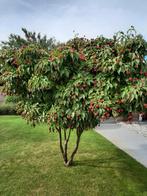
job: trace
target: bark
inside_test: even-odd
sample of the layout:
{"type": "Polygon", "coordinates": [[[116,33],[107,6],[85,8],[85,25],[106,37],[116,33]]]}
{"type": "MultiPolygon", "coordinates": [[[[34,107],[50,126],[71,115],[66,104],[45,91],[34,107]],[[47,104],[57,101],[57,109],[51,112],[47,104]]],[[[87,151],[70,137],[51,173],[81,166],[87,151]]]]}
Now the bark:
{"type": "Polygon", "coordinates": [[[60,148],[64,161],[64,163],[65,165],[67,161],[65,155],[63,146],[62,141],[62,136],[61,129],[59,127],[57,130],[59,134],[59,138],[60,148]]]}
{"type": "Polygon", "coordinates": [[[66,164],[68,160],[67,154],[68,142],[66,136],[66,130],[64,130],[64,152],[65,160],[66,164]]]}
{"type": "Polygon", "coordinates": [[[79,146],[80,140],[81,135],[83,131],[77,130],[76,132],[77,134],[77,138],[75,147],[72,153],[70,158],[66,164],[67,167],[72,165],[73,164],[73,160],[75,155],[77,152],[79,146]]]}
{"type": "Polygon", "coordinates": [[[64,164],[66,165],[68,161],[68,142],[70,137],[71,131],[71,129],[69,129],[68,137],[67,138],[66,130],[64,130],[64,137],[65,141],[63,142],[65,142],[64,147],[64,152],[65,160],[64,164]]]}
{"type": "Polygon", "coordinates": [[[79,130],[76,131],[77,136],[76,143],[75,147],[71,155],[69,161],[68,158],[68,142],[70,137],[71,131],[71,129],[69,129],[68,137],[65,129],[64,132],[64,146],[63,148],[62,139],[62,133],[60,128],[57,129],[57,130],[59,134],[59,138],[60,148],[63,158],[64,162],[64,165],[67,167],[72,165],[73,164],[73,160],[76,153],[78,149],[80,141],[80,138],[83,131],[79,130]]]}

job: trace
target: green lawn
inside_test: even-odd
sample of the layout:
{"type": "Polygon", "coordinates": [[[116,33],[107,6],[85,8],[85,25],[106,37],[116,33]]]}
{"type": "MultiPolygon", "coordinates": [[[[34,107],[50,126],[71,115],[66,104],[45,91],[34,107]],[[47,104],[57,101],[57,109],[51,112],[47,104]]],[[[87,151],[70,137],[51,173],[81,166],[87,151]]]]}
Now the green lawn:
{"type": "MultiPolygon", "coordinates": [[[[49,133],[47,126],[38,126],[34,128],[26,124],[26,122],[17,116],[0,116],[0,195],[5,196],[21,196],[25,195],[44,196],[86,196],[132,196],[147,195],[147,169],[138,163],[102,137],[93,131],[88,131],[83,134],[81,141],[80,148],[76,157],[75,158],[75,166],[66,169],[63,165],[61,156],[59,152],[58,143],[58,138],[56,133],[49,133]]],[[[72,141],[71,145],[73,145],[74,138],[74,134],[72,134],[72,141]]]]}

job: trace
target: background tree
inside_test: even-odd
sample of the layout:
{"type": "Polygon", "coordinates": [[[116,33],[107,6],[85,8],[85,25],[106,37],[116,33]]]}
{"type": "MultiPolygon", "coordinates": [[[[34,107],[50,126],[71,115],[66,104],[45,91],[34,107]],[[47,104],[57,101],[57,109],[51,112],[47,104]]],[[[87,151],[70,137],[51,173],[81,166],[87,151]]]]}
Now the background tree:
{"type": "Polygon", "coordinates": [[[112,116],[126,115],[131,122],[132,118],[132,112],[136,111],[141,112],[146,110],[147,100],[147,64],[144,58],[147,52],[146,43],[142,36],[136,34],[135,30],[132,28],[125,34],[122,32],[117,33],[112,39],[101,37],[89,40],[85,38],[75,38],[51,50],[43,47],[35,42],[29,44],[25,47],[21,47],[17,49],[11,48],[2,48],[1,53],[2,74],[1,78],[4,84],[4,91],[8,94],[18,96],[18,111],[26,120],[34,125],[42,121],[48,123],[50,131],[57,131],[59,135],[59,143],[65,166],[72,165],[74,157],[78,149],[81,136],[84,130],[93,128],[102,121],[112,116]],[[68,153],[68,146],[70,135],[72,130],[76,132],[77,137],[75,147],[69,157],[68,153]]]}
{"type": "Polygon", "coordinates": [[[14,34],[10,34],[9,39],[8,37],[8,41],[3,41],[2,43],[2,47],[4,48],[19,49],[20,47],[24,47],[34,43],[40,45],[41,45],[42,48],[48,49],[48,50],[53,48],[57,44],[55,38],[50,38],[48,39],[46,35],[42,36],[41,35],[40,33],[32,32],[28,31],[26,28],[22,28],[22,31],[24,35],[24,37],[23,37],[19,35],[14,34]]]}

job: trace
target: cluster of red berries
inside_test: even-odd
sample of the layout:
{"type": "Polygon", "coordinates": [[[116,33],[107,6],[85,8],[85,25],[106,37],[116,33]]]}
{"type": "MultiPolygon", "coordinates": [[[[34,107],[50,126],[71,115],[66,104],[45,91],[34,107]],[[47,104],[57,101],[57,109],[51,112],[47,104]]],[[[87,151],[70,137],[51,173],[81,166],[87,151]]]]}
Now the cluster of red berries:
{"type": "Polygon", "coordinates": [[[79,56],[79,58],[81,61],[85,61],[86,59],[85,55],[81,53],[79,56]]]}
{"type": "Polygon", "coordinates": [[[12,61],[12,65],[13,65],[17,68],[19,65],[17,61],[17,59],[15,59],[12,61]]]}
{"type": "Polygon", "coordinates": [[[124,100],[123,99],[119,99],[115,102],[119,104],[123,104],[124,102],[124,100]]]}
{"type": "Polygon", "coordinates": [[[116,110],[118,113],[122,113],[124,110],[120,108],[116,110]]]}
{"type": "MultiPolygon", "coordinates": [[[[105,102],[103,101],[105,100],[102,99],[98,100],[98,102],[100,104],[94,104],[91,100],[90,105],[88,109],[88,110],[91,114],[92,112],[95,117],[99,116],[99,113],[97,109],[99,109],[101,107],[101,103],[105,102]]],[[[104,120],[110,117],[112,109],[110,107],[106,106],[101,108],[105,109],[104,110],[104,112],[101,118],[103,120],[104,120]]]]}
{"type": "Polygon", "coordinates": [[[131,77],[128,79],[130,82],[134,82],[140,80],[138,78],[134,78],[131,77]]]}
{"type": "Polygon", "coordinates": [[[128,121],[132,121],[133,119],[133,117],[132,112],[129,112],[128,115],[128,119],[127,117],[128,121]]]}

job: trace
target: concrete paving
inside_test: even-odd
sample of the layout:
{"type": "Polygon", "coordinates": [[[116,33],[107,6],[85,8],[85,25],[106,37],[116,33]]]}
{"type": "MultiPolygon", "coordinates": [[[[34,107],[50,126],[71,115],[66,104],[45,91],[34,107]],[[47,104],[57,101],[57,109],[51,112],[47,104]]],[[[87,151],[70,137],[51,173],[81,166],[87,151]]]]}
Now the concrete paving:
{"type": "Polygon", "coordinates": [[[124,151],[136,160],[146,167],[147,167],[147,121],[146,123],[140,122],[142,123],[134,122],[132,124],[128,124],[124,122],[117,122],[110,120],[96,127],[96,132],[97,132],[106,138],[119,148],[124,151]]]}

